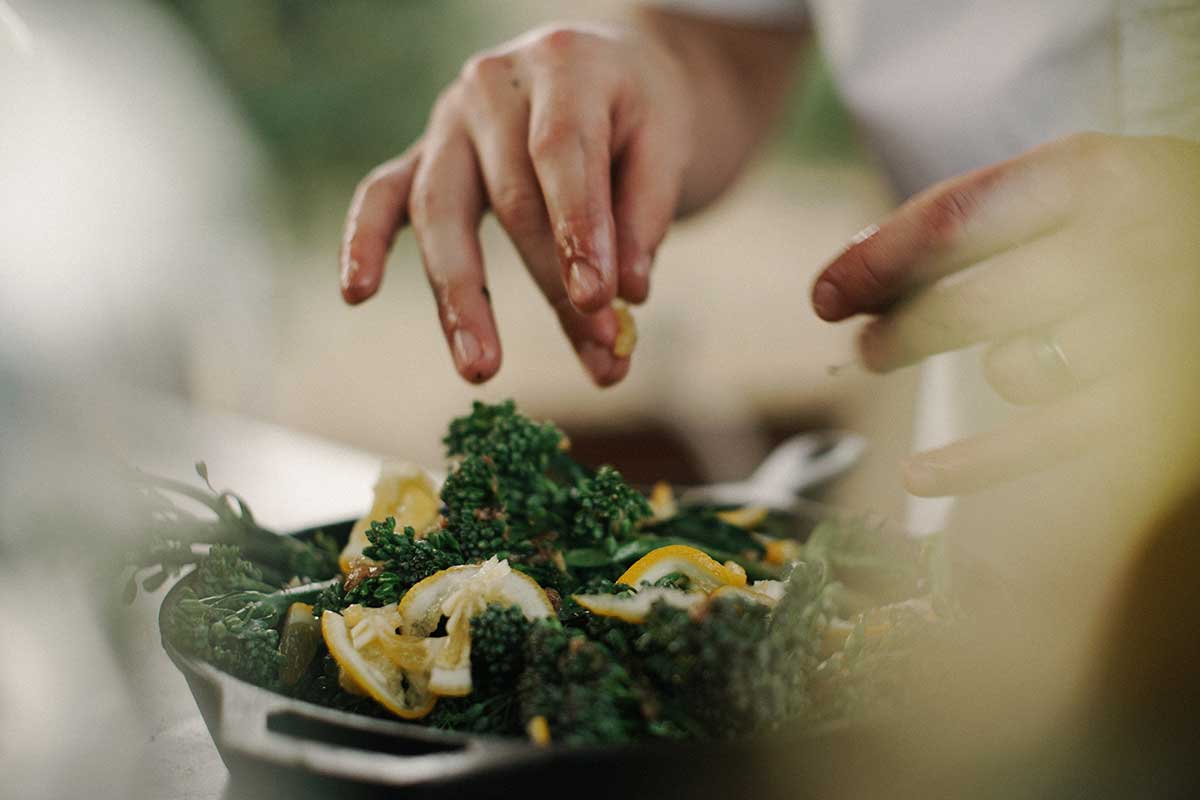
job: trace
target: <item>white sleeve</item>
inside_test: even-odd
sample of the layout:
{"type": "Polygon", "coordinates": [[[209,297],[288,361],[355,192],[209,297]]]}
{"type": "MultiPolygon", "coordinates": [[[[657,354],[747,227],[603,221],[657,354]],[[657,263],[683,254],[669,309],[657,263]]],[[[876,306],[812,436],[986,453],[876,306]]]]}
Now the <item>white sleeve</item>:
{"type": "Polygon", "coordinates": [[[643,5],[708,17],[757,25],[799,28],[807,18],[804,0],[642,0],[643,5]]]}

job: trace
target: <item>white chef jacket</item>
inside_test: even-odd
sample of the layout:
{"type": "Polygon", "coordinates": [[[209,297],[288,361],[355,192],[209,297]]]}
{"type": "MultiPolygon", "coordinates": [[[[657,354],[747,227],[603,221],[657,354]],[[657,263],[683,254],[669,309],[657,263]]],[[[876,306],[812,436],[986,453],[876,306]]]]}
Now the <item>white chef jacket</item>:
{"type": "MultiPolygon", "coordinates": [[[[754,24],[795,27],[811,21],[842,97],[901,197],[906,197],[942,179],[1017,155],[1039,144],[1079,131],[1200,136],[1200,0],[810,0],[658,0],[655,5],[754,24]]],[[[936,447],[995,424],[1009,411],[984,383],[975,351],[964,351],[930,358],[923,367],[913,445],[918,450],[936,447]]],[[[908,522],[916,533],[942,528],[950,501],[913,501],[908,522]]]]}

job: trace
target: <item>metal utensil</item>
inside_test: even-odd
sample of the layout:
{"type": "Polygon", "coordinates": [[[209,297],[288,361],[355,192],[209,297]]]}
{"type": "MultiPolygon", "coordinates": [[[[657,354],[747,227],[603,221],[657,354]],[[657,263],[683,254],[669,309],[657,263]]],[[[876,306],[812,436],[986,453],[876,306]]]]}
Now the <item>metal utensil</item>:
{"type": "Polygon", "coordinates": [[[793,436],[781,443],[768,455],[748,478],[742,481],[721,483],[689,489],[681,495],[682,502],[742,505],[760,505],[777,508],[790,508],[800,493],[844,473],[860,459],[866,448],[866,439],[859,435],[842,431],[821,431],[793,436]]]}

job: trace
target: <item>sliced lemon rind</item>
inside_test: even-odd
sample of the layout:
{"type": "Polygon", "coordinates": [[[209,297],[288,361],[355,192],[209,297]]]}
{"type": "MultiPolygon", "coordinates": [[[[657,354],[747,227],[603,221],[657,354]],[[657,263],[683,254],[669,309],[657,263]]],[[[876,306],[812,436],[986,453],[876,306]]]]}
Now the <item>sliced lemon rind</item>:
{"type": "Polygon", "coordinates": [[[642,584],[652,584],[664,577],[676,573],[686,575],[695,587],[710,592],[723,585],[745,586],[746,576],[744,570],[731,568],[716,561],[699,549],[684,545],[669,545],[651,551],[629,567],[616,582],[636,587],[642,584]]]}

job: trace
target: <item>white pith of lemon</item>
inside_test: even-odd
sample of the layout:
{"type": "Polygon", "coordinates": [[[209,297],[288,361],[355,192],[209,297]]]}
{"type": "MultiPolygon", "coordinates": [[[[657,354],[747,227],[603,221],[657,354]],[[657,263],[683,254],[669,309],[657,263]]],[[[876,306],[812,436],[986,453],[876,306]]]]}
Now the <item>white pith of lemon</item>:
{"type": "Polygon", "coordinates": [[[344,574],[349,574],[356,559],[363,558],[363,551],[370,543],[366,535],[371,523],[393,517],[396,522],[396,530],[401,531],[406,527],[413,527],[418,534],[424,533],[437,520],[440,504],[434,481],[422,468],[409,462],[385,461],[381,466],[380,474],[374,487],[374,496],[371,508],[368,513],[356,522],[339,557],[339,566],[344,574]]]}
{"type": "Polygon", "coordinates": [[[554,608],[544,590],[530,577],[512,569],[506,560],[493,558],[481,564],[456,566],[441,571],[412,586],[397,608],[398,626],[403,633],[414,636],[429,636],[446,617],[446,643],[433,662],[430,680],[431,691],[443,696],[462,696],[470,693],[472,686],[470,674],[470,619],[491,604],[518,607],[527,619],[532,620],[553,616],[554,608]]]}
{"type": "Polygon", "coordinates": [[[654,604],[661,601],[680,609],[690,609],[706,601],[707,595],[701,592],[662,587],[648,587],[634,593],[625,595],[599,594],[584,594],[571,596],[576,602],[595,615],[619,619],[626,622],[638,624],[644,622],[654,604]]]}
{"type": "Polygon", "coordinates": [[[327,647],[341,670],[343,687],[358,689],[401,718],[418,719],[427,715],[434,707],[437,697],[429,686],[429,674],[433,661],[445,643],[444,637],[406,637],[396,633],[390,623],[394,618],[394,606],[390,609],[368,609],[352,606],[345,609],[350,619],[332,611],[325,611],[321,620],[322,634],[327,647]]]}

